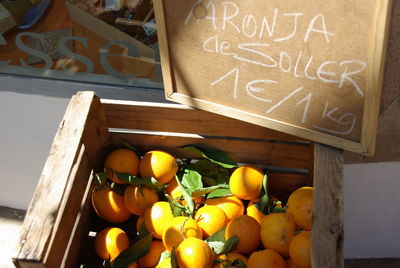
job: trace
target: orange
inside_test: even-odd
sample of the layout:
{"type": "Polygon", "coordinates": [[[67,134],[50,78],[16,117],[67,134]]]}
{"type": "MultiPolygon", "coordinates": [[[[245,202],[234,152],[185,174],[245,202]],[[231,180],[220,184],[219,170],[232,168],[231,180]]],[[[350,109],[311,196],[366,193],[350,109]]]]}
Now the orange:
{"type": "Polygon", "coordinates": [[[137,262],[133,262],[135,263],[131,263],[127,268],[138,268],[138,266],[137,262]]]}
{"type": "Polygon", "coordinates": [[[168,202],[164,201],[160,201],[155,203],[149,208],[145,212],[144,216],[144,220],[147,230],[152,233],[155,238],[161,239],[164,229],[174,217],[173,216],[171,208],[168,202]]]}
{"type": "Polygon", "coordinates": [[[129,240],[128,236],[122,229],[115,227],[110,227],[105,229],[104,229],[98,233],[95,238],[94,245],[96,254],[102,259],[106,260],[110,259],[111,261],[115,259],[122,251],[129,247],[129,240]]]}
{"type": "Polygon", "coordinates": [[[145,210],[153,204],[159,200],[158,196],[156,191],[145,186],[140,186],[130,185],[125,189],[124,194],[124,202],[125,206],[131,213],[139,216],[144,214],[145,210]]]}
{"type": "Polygon", "coordinates": [[[94,188],[91,194],[91,199],[92,205],[97,215],[101,218],[109,222],[114,223],[120,223],[126,221],[132,215],[126,208],[124,204],[124,200],[123,196],[116,193],[112,191],[108,185],[104,185],[100,190],[94,188]]]}
{"type": "Polygon", "coordinates": [[[139,171],[142,178],[154,177],[156,179],[160,182],[165,184],[175,177],[175,175],[178,170],[178,165],[177,161],[174,156],[166,152],[154,150],[155,151],[150,151],[145,154],[141,160],[139,166],[139,171]]]}
{"type": "Polygon", "coordinates": [[[108,154],[105,160],[104,165],[107,171],[108,176],[113,182],[122,184],[126,184],[127,182],[122,181],[118,179],[116,174],[113,172],[122,173],[129,173],[130,175],[137,176],[139,171],[139,158],[136,153],[128,149],[122,148],[115,150],[108,154]]]}
{"type": "Polygon", "coordinates": [[[287,268],[301,268],[293,262],[293,260],[289,258],[289,259],[286,260],[287,266],[287,268]]]}
{"type": "Polygon", "coordinates": [[[303,268],[311,268],[311,231],[304,231],[294,236],[289,246],[289,253],[290,257],[292,260],[298,267],[303,268]]]}
{"type": "Polygon", "coordinates": [[[171,258],[167,258],[165,259],[158,264],[155,268],[172,268],[171,262],[171,258]]]}
{"type": "Polygon", "coordinates": [[[234,218],[228,223],[226,228],[225,235],[226,240],[235,234],[237,236],[239,241],[236,246],[236,250],[241,253],[245,254],[249,254],[256,250],[261,246],[260,229],[260,224],[256,220],[249,216],[245,215],[241,215],[234,218]]]}
{"type": "Polygon", "coordinates": [[[293,210],[292,212],[293,218],[299,228],[305,230],[311,230],[312,228],[312,212],[313,198],[313,194],[311,193],[305,195],[298,200],[299,201],[294,204],[293,210]]]}
{"type": "Polygon", "coordinates": [[[195,220],[191,218],[183,216],[179,216],[174,218],[171,222],[164,230],[162,236],[162,240],[164,245],[167,250],[171,252],[174,247],[177,248],[182,241],[187,238],[192,237],[202,238],[202,231],[195,220]]]}
{"type": "Polygon", "coordinates": [[[212,250],[206,242],[198,238],[191,237],[186,239],[180,244],[176,250],[175,254],[177,263],[179,268],[212,268],[214,258],[212,250]]]}
{"type": "Polygon", "coordinates": [[[259,199],[254,199],[249,202],[246,209],[246,215],[247,215],[253,218],[258,222],[261,224],[262,221],[266,215],[257,208],[254,204],[255,202],[259,202],[259,199]]]}
{"type": "Polygon", "coordinates": [[[304,187],[299,188],[291,193],[289,196],[286,206],[286,213],[287,213],[293,217],[293,214],[296,206],[300,199],[304,196],[313,193],[313,187],[304,186],[304,187]]]}
{"type": "Polygon", "coordinates": [[[223,210],[218,207],[214,205],[206,205],[197,210],[195,217],[196,220],[203,233],[203,238],[205,239],[212,235],[213,234],[218,231],[228,223],[228,220],[223,210]]]}
{"type": "Polygon", "coordinates": [[[161,255],[165,250],[165,248],[163,244],[160,240],[153,240],[151,243],[150,249],[148,253],[144,256],[138,260],[138,265],[139,263],[140,268],[146,268],[155,267],[158,263],[161,255]]]}
{"type": "Polygon", "coordinates": [[[215,205],[220,208],[224,211],[228,219],[230,220],[235,217],[244,214],[244,205],[242,201],[242,200],[235,196],[224,196],[226,197],[221,197],[217,198],[207,199],[205,203],[207,205],[215,205]]]}
{"type": "Polygon", "coordinates": [[[264,249],[266,250],[257,251],[252,253],[249,258],[247,264],[246,268],[259,268],[257,267],[263,268],[267,268],[271,267],[276,268],[286,268],[286,263],[285,261],[280,254],[275,251],[271,249],[264,249]]]}
{"type": "Polygon", "coordinates": [[[225,265],[230,264],[231,264],[230,268],[231,267],[241,267],[238,265],[231,266],[233,265],[232,264],[235,260],[240,259],[245,264],[247,264],[248,258],[245,256],[239,253],[235,253],[231,252],[226,254],[221,254],[216,257],[215,260],[220,261],[219,263],[215,264],[214,264],[213,268],[224,268],[225,265]]]}
{"type": "Polygon", "coordinates": [[[231,174],[229,184],[230,191],[239,198],[246,200],[250,200],[258,198],[261,190],[263,181],[264,173],[262,169],[255,165],[244,165],[239,167],[231,174]]]}
{"type": "Polygon", "coordinates": [[[271,213],[266,216],[261,223],[261,231],[260,231],[262,243],[265,248],[272,249],[278,252],[281,256],[286,257],[289,255],[289,244],[293,237],[295,233],[296,229],[296,225],[294,221],[290,216],[285,213],[271,213]]]}

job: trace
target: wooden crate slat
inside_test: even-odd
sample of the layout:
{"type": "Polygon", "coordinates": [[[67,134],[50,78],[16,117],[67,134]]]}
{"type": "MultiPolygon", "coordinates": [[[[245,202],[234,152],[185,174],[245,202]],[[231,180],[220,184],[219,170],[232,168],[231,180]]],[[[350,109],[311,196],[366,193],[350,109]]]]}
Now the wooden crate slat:
{"type": "MultiPolygon", "coordinates": [[[[49,242],[49,249],[44,259],[44,262],[47,267],[61,267],[64,255],[68,246],[67,241],[70,240],[76,219],[75,215],[78,215],[81,209],[81,204],[85,196],[87,186],[92,181],[89,181],[90,175],[92,169],[88,157],[86,153],[84,144],[82,144],[80,149],[78,158],[72,170],[68,179],[69,182],[66,188],[63,199],[59,208],[59,216],[58,216],[55,224],[52,238],[49,242]],[[74,218],[70,216],[74,214],[74,218]]],[[[81,237],[82,240],[85,237],[81,237]]]]}
{"type": "Polygon", "coordinates": [[[183,150],[177,147],[189,144],[195,144],[222,150],[226,152],[238,163],[251,163],[286,167],[295,168],[301,168],[308,169],[313,156],[313,152],[311,146],[295,145],[282,143],[241,140],[242,141],[228,139],[210,138],[205,139],[203,138],[167,136],[159,135],[137,135],[118,133],[113,133],[112,136],[116,144],[121,143],[122,139],[126,141],[144,152],[154,149],[166,150],[174,155],[178,157],[193,157],[193,155],[187,153],[183,150]]]}
{"type": "Polygon", "coordinates": [[[91,207],[91,203],[90,199],[92,187],[93,176],[90,176],[88,183],[86,187],[84,195],[80,204],[80,209],[76,216],[74,225],[71,236],[69,239],[68,243],[62,263],[64,266],[62,267],[79,267],[78,261],[83,253],[82,250],[82,245],[86,243],[85,240],[88,239],[89,226],[91,213],[90,214],[91,207]]]}
{"type": "Polygon", "coordinates": [[[62,200],[64,191],[68,182],[68,178],[75,161],[87,118],[89,113],[93,98],[93,93],[77,93],[72,99],[67,109],[56,135],[40,179],[21,229],[21,245],[17,256],[18,260],[29,260],[33,262],[41,262],[45,256],[48,244],[51,237],[60,204],[62,200]]]}
{"type": "Polygon", "coordinates": [[[313,207],[312,217],[313,221],[312,232],[312,267],[317,268],[344,268],[343,249],[343,154],[342,150],[320,144],[316,144],[314,166],[314,184],[313,207]]]}
{"type": "Polygon", "coordinates": [[[118,128],[137,129],[194,133],[204,135],[231,136],[232,137],[249,137],[275,140],[298,141],[305,141],[303,139],[293,136],[241,121],[201,110],[194,109],[186,106],[173,104],[150,103],[129,101],[102,100],[103,107],[105,112],[109,127],[114,128],[118,128]]]}

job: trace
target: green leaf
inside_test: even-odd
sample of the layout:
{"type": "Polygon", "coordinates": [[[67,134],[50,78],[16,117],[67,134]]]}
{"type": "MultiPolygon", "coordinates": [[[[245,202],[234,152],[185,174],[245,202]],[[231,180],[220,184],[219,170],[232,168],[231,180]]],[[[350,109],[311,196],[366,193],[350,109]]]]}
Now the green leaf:
{"type": "Polygon", "coordinates": [[[202,178],[201,174],[198,172],[194,170],[186,168],[184,168],[183,171],[182,179],[181,184],[186,187],[186,189],[190,192],[192,192],[203,187],[202,178]]]}
{"type": "Polygon", "coordinates": [[[114,192],[118,194],[123,196],[124,195],[125,187],[126,189],[127,185],[118,184],[110,181],[111,183],[109,185],[110,189],[114,192]]]}
{"type": "Polygon", "coordinates": [[[181,189],[182,195],[184,199],[186,202],[186,211],[189,215],[193,216],[195,212],[195,206],[191,193],[186,187],[182,185],[177,175],[175,178],[177,181],[177,182],[181,189]]]}
{"type": "Polygon", "coordinates": [[[170,252],[166,250],[166,252],[165,250],[162,254],[161,252],[160,258],[158,264],[162,262],[164,260],[171,257],[171,252],[170,252]]]}
{"type": "Polygon", "coordinates": [[[126,249],[122,252],[114,259],[113,268],[125,268],[130,264],[136,261],[147,254],[149,252],[151,244],[153,238],[152,234],[150,234],[135,242],[133,245],[126,249]]]}
{"type": "Polygon", "coordinates": [[[124,147],[134,152],[139,156],[140,156],[139,150],[132,145],[126,141],[124,141],[126,140],[122,141],[123,148],[124,147]]]}
{"type": "Polygon", "coordinates": [[[169,203],[174,217],[186,215],[186,210],[185,206],[184,206],[180,203],[174,199],[170,196],[166,194],[167,195],[165,195],[169,203]]]}
{"type": "Polygon", "coordinates": [[[143,185],[149,188],[157,190],[157,191],[162,189],[166,188],[166,185],[162,183],[157,181],[156,179],[152,177],[148,178],[140,178],[136,176],[133,176],[127,173],[116,173],[119,180],[127,182],[132,185],[137,185],[135,186],[142,185],[143,185]]]}
{"type": "Polygon", "coordinates": [[[235,235],[231,237],[227,240],[225,238],[225,234],[226,226],[221,229],[209,237],[206,241],[212,249],[213,250],[215,254],[220,254],[227,253],[236,248],[236,246],[239,240],[237,236],[235,235]]]}
{"type": "Polygon", "coordinates": [[[254,204],[256,208],[260,210],[261,212],[265,212],[267,215],[269,212],[264,209],[268,208],[266,209],[268,210],[269,207],[268,206],[270,202],[270,200],[268,192],[268,174],[266,173],[263,178],[262,189],[260,192],[259,198],[259,202],[255,202],[254,204]]]}
{"type": "Polygon", "coordinates": [[[230,168],[237,167],[237,165],[235,161],[226,153],[220,150],[207,148],[200,148],[194,145],[187,145],[179,147],[185,150],[195,154],[201,157],[208,159],[213,162],[225,168],[230,168]]]}
{"type": "Polygon", "coordinates": [[[174,268],[178,268],[178,266],[176,258],[176,250],[174,247],[171,252],[171,267],[174,268]]]}
{"type": "Polygon", "coordinates": [[[143,221],[140,226],[138,231],[138,235],[136,239],[137,240],[139,240],[149,235],[150,233],[147,228],[144,221],[143,221]]]}
{"type": "Polygon", "coordinates": [[[104,172],[98,172],[100,173],[95,173],[95,178],[96,186],[100,189],[106,184],[108,177],[108,175],[104,172]]]}
{"type": "Polygon", "coordinates": [[[229,184],[230,174],[228,169],[221,166],[215,163],[214,163],[207,159],[202,159],[198,161],[190,164],[189,167],[193,169],[198,171],[203,177],[203,181],[209,186],[211,186],[226,183],[224,184],[229,184]]]}
{"type": "Polygon", "coordinates": [[[207,199],[213,198],[217,198],[226,196],[230,196],[233,195],[231,191],[230,190],[225,188],[220,188],[222,189],[218,189],[211,192],[207,195],[207,199]]]}
{"type": "Polygon", "coordinates": [[[225,241],[225,234],[226,226],[225,226],[219,230],[206,239],[206,242],[221,241],[225,241]]]}
{"type": "Polygon", "coordinates": [[[220,185],[212,186],[199,189],[193,192],[192,191],[192,196],[202,196],[210,193],[216,190],[221,189],[229,189],[229,185],[223,184],[220,185]]]}

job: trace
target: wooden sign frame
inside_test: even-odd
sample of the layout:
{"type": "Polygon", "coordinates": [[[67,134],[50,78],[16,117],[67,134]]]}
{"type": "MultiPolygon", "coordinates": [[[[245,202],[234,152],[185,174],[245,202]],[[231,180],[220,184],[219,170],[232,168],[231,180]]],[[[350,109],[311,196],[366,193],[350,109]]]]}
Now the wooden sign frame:
{"type": "Polygon", "coordinates": [[[165,2],[162,0],[154,0],[155,14],[157,22],[157,27],[160,50],[161,65],[163,73],[164,86],[166,98],[169,100],[237,119],[249,122],[285,133],[324,144],[369,156],[373,155],[375,150],[375,142],[377,130],[382,83],[384,72],[384,62],[386,55],[386,47],[392,2],[392,0],[383,0],[377,1],[374,22],[371,27],[370,45],[368,51],[368,66],[365,71],[366,75],[365,82],[365,94],[363,103],[361,133],[359,142],[312,129],[262,116],[243,110],[198,98],[179,92],[179,88],[176,88],[176,81],[174,81],[173,66],[174,62],[170,55],[169,37],[167,33],[167,23],[165,9],[165,2]]]}

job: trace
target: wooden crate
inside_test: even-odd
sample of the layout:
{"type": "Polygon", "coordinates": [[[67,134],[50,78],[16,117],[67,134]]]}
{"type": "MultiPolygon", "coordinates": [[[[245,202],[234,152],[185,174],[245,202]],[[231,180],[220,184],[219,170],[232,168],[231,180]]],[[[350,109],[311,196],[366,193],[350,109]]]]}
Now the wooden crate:
{"type": "Polygon", "coordinates": [[[343,267],[343,220],[342,151],[233,119],[180,105],[123,101],[101,100],[92,92],[78,92],[71,100],[57,133],[21,230],[21,239],[14,262],[17,267],[78,267],[82,256],[82,246],[88,238],[91,218],[90,195],[94,171],[102,170],[104,157],[110,148],[124,140],[144,151],[157,148],[166,150],[181,158],[186,156],[177,146],[191,144],[205,145],[226,151],[239,163],[269,164],[272,168],[270,182],[272,191],[282,198],[286,198],[291,191],[303,185],[314,185],[312,256],[313,267],[327,268],[332,267],[343,267]]]}

